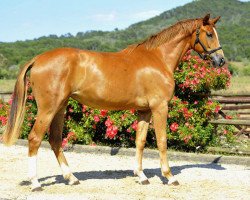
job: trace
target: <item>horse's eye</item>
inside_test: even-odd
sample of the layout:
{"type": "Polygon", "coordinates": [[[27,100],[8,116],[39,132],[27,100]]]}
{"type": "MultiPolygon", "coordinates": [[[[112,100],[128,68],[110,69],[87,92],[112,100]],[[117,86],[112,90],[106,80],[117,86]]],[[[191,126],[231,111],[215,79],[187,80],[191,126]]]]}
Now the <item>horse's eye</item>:
{"type": "Polygon", "coordinates": [[[212,33],[206,33],[207,37],[212,38],[213,37],[212,33]]]}

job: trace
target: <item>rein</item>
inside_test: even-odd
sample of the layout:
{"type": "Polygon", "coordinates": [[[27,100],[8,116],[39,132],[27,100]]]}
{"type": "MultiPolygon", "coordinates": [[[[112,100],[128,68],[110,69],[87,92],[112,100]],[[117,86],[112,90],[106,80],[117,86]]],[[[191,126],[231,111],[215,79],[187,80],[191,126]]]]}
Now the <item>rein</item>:
{"type": "Polygon", "coordinates": [[[194,48],[195,50],[195,46],[198,44],[200,44],[204,51],[205,52],[204,55],[203,55],[198,52],[197,52],[200,57],[201,58],[205,60],[207,60],[210,55],[215,52],[223,48],[220,46],[219,47],[208,51],[204,45],[200,40],[199,37],[200,31],[201,30],[197,28],[196,33],[196,39],[194,44],[194,48]]]}

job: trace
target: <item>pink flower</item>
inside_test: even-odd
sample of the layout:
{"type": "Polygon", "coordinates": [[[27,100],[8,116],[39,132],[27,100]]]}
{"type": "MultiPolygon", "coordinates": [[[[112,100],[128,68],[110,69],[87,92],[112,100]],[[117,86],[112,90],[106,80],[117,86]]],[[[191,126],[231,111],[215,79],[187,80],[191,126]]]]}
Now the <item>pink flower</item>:
{"type": "Polygon", "coordinates": [[[228,115],[227,114],[226,119],[232,119],[232,116],[228,115]]]}
{"type": "Polygon", "coordinates": [[[99,116],[95,115],[94,117],[94,121],[97,122],[101,121],[100,120],[99,116]]]}
{"type": "Polygon", "coordinates": [[[69,112],[72,113],[73,113],[74,110],[71,108],[69,108],[69,112]]]}
{"type": "Polygon", "coordinates": [[[183,114],[185,118],[187,118],[192,117],[193,113],[188,111],[188,109],[186,108],[181,109],[183,110],[183,114]]]}
{"type": "Polygon", "coordinates": [[[229,133],[228,132],[225,128],[225,130],[223,130],[223,134],[225,135],[229,133]]]}
{"type": "Polygon", "coordinates": [[[72,140],[76,140],[77,138],[75,133],[73,132],[69,132],[66,139],[67,141],[72,140]]]}
{"type": "Polygon", "coordinates": [[[212,105],[214,103],[210,100],[208,100],[207,104],[210,105],[212,105]]]}
{"type": "Polygon", "coordinates": [[[131,128],[135,130],[136,132],[138,125],[138,121],[136,119],[131,126],[131,128]]]}
{"type": "Polygon", "coordinates": [[[13,99],[12,98],[8,101],[9,105],[12,105],[13,99]]]}
{"type": "Polygon", "coordinates": [[[65,137],[62,142],[62,146],[63,148],[67,145],[68,141],[65,137]]]}
{"type": "Polygon", "coordinates": [[[179,126],[178,123],[175,122],[171,124],[170,127],[170,128],[172,132],[176,132],[177,131],[179,126]]]}
{"type": "Polygon", "coordinates": [[[73,132],[69,132],[67,136],[68,139],[76,135],[75,134],[74,132],[73,132]]]}
{"type": "Polygon", "coordinates": [[[126,119],[126,114],[123,114],[121,117],[121,119],[122,121],[126,119]]]}
{"type": "Polygon", "coordinates": [[[172,99],[172,100],[177,101],[179,98],[176,96],[175,95],[172,99]]]}
{"type": "Polygon", "coordinates": [[[219,105],[217,105],[214,111],[216,113],[218,113],[220,109],[221,109],[219,105]]]}
{"type": "Polygon", "coordinates": [[[108,127],[112,126],[113,123],[110,119],[109,117],[105,122],[105,125],[108,127]]]}
{"type": "Polygon", "coordinates": [[[197,69],[199,67],[197,66],[199,65],[195,64],[194,63],[193,68],[197,69]]]}
{"type": "Polygon", "coordinates": [[[87,108],[86,104],[85,106],[84,104],[82,107],[82,112],[86,112],[87,108]]]}
{"type": "Polygon", "coordinates": [[[117,126],[109,126],[106,130],[106,136],[111,139],[112,139],[117,135],[118,131],[118,130],[117,126]]]}
{"type": "Polygon", "coordinates": [[[7,123],[7,117],[1,116],[0,115],[0,120],[2,124],[2,126],[5,126],[7,123]]]}
{"type": "Polygon", "coordinates": [[[128,128],[126,131],[126,132],[131,133],[131,130],[128,128]]]}
{"type": "Polygon", "coordinates": [[[130,112],[132,114],[136,113],[135,112],[135,109],[131,109],[130,112]]]}
{"type": "Polygon", "coordinates": [[[195,99],[194,104],[197,105],[198,103],[197,99],[196,101],[195,99]]]}
{"type": "Polygon", "coordinates": [[[104,117],[105,117],[108,111],[109,110],[101,110],[100,113],[101,116],[104,117]]]}
{"type": "Polygon", "coordinates": [[[35,98],[31,95],[27,95],[29,96],[27,97],[29,100],[33,100],[35,98]]]}
{"type": "Polygon", "coordinates": [[[188,143],[188,141],[193,137],[190,135],[186,136],[185,135],[184,139],[183,139],[186,144],[188,143]]]}

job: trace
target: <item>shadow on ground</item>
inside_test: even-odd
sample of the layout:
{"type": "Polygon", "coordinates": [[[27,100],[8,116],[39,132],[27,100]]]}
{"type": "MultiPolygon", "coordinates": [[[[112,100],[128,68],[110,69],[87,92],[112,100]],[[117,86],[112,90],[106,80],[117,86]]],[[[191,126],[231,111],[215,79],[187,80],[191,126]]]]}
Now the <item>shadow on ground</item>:
{"type": "MultiPolygon", "coordinates": [[[[74,175],[81,181],[92,179],[122,179],[128,177],[132,177],[133,175],[133,171],[131,170],[106,170],[104,171],[90,171],[78,172],[74,172],[74,175]]],[[[172,166],[171,168],[174,175],[180,174],[182,170],[192,168],[205,168],[213,170],[224,170],[226,169],[219,164],[218,163],[218,158],[211,163],[205,164],[193,164],[176,166],[172,166]]],[[[160,168],[153,168],[149,169],[144,169],[144,172],[148,178],[151,178],[155,176],[158,176],[164,184],[168,184],[166,183],[168,182],[166,178],[162,177],[160,168]]],[[[53,179],[55,180],[53,182],[45,183],[42,184],[42,186],[48,186],[56,184],[65,183],[67,182],[64,180],[62,175],[56,175],[54,176],[49,176],[42,178],[39,179],[40,182],[46,182],[46,180],[54,178],[53,179]]],[[[21,187],[29,184],[29,182],[25,181],[24,181],[20,183],[21,187]]]]}

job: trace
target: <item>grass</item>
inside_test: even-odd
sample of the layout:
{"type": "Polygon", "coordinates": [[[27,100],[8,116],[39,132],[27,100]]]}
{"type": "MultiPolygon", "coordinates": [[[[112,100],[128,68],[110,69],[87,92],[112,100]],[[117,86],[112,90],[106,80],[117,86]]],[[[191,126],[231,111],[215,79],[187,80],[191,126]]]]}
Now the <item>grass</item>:
{"type": "Polygon", "coordinates": [[[16,80],[6,80],[0,79],[0,92],[6,92],[13,91],[14,89],[14,87],[16,80]]]}
{"type": "Polygon", "coordinates": [[[250,76],[244,76],[240,77],[240,76],[238,77],[232,77],[230,86],[229,87],[227,90],[223,90],[215,91],[212,93],[217,94],[250,94],[250,76]]]}
{"type": "Polygon", "coordinates": [[[233,75],[236,76],[250,76],[250,61],[246,60],[245,60],[241,62],[229,62],[229,68],[232,72],[233,70],[233,75]]]}

